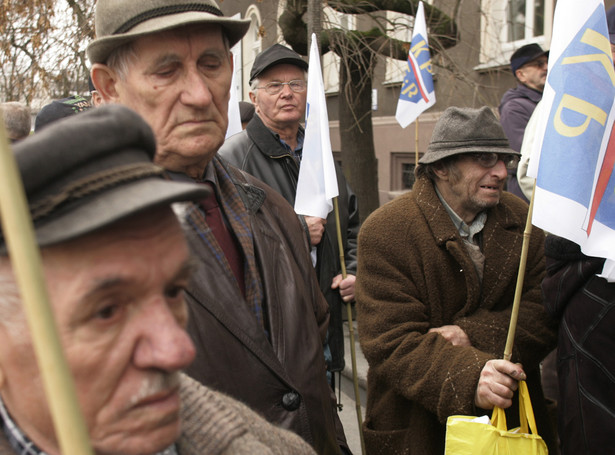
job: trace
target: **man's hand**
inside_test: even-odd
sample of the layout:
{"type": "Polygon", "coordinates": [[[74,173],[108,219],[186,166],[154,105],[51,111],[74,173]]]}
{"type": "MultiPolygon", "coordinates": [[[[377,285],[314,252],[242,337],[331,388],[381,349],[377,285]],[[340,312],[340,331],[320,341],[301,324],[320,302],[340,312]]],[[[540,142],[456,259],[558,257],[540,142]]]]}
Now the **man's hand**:
{"type": "Polygon", "coordinates": [[[459,326],[455,325],[446,325],[441,327],[429,329],[428,333],[438,333],[455,346],[471,346],[471,343],[467,335],[459,326]]]}
{"type": "Polygon", "coordinates": [[[527,379],[521,364],[515,364],[506,360],[497,359],[488,361],[481,372],[479,381],[475,395],[475,405],[482,409],[491,409],[495,406],[505,409],[512,405],[512,399],[514,392],[518,387],[518,381],[527,379]]]}
{"type": "Polygon", "coordinates": [[[305,221],[308,227],[309,232],[310,236],[310,241],[312,246],[318,245],[322,239],[322,238],[327,220],[318,217],[310,216],[304,216],[305,221]]]}
{"type": "Polygon", "coordinates": [[[333,278],[331,288],[334,289],[338,288],[343,301],[347,303],[352,302],[355,297],[355,284],[356,278],[354,275],[348,274],[345,279],[343,279],[341,273],[333,278]]]}

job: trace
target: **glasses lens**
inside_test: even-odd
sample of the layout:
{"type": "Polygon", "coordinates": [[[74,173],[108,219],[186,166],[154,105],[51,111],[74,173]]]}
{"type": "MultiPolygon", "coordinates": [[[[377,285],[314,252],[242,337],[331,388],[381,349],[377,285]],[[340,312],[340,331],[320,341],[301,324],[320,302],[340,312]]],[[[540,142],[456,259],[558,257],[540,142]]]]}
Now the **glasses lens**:
{"type": "Polygon", "coordinates": [[[505,163],[507,169],[515,169],[518,167],[519,159],[520,161],[519,156],[515,155],[506,155],[503,157],[504,165],[505,163]]]}
{"type": "Polygon", "coordinates": [[[476,158],[480,165],[484,167],[489,168],[493,167],[497,163],[498,157],[499,156],[495,153],[478,153],[477,155],[476,153],[476,158]]]}
{"type": "Polygon", "coordinates": [[[268,94],[274,95],[278,93],[282,90],[283,86],[283,83],[279,82],[270,82],[265,85],[265,89],[268,94]]]}
{"type": "Polygon", "coordinates": [[[288,83],[290,87],[293,92],[303,92],[306,88],[306,86],[305,81],[299,80],[293,80],[288,83]]]}

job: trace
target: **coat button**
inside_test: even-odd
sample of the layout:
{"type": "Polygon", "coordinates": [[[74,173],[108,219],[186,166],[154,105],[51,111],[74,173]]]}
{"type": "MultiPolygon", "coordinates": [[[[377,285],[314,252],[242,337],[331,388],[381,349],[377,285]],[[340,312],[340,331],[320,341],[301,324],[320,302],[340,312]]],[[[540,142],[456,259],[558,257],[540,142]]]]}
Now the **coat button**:
{"type": "Polygon", "coordinates": [[[294,411],[298,409],[300,405],[301,399],[300,395],[296,391],[292,391],[283,395],[282,400],[282,407],[288,411],[294,411]]]}

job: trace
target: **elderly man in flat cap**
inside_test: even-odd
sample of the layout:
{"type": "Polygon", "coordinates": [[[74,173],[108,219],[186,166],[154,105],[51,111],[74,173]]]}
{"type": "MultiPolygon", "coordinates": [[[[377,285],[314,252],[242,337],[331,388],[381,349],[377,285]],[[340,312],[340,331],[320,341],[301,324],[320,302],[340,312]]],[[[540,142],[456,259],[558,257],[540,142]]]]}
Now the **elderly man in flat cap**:
{"type": "MultiPolygon", "coordinates": [[[[474,109],[450,107],[446,110],[436,124],[431,141],[416,170],[417,180],[412,190],[375,211],[365,222],[359,235],[359,263],[357,279],[357,309],[361,346],[369,364],[366,418],[364,425],[365,443],[370,454],[444,454],[445,422],[450,415],[487,415],[493,407],[510,408],[519,380],[527,379],[540,434],[553,447],[553,429],[549,427],[539,377],[539,362],[555,345],[555,330],[542,305],[540,285],[545,270],[543,233],[537,228],[531,234],[512,362],[502,360],[512,308],[528,205],[503,190],[509,167],[516,165],[519,154],[511,149],[500,125],[490,108],[474,109]]],[[[506,416],[512,428],[518,420],[518,406],[506,416]]]]}
{"type": "MultiPolygon", "coordinates": [[[[156,148],[152,131],[138,115],[122,106],[108,106],[58,122],[17,145],[14,150],[28,198],[51,304],[95,454],[229,454],[314,454],[310,446],[293,433],[276,428],[238,402],[209,389],[179,372],[193,361],[196,351],[185,329],[188,312],[184,299],[192,264],[182,229],[170,206],[173,202],[203,199],[209,193],[205,186],[167,181],[163,176],[163,169],[151,163],[156,148]]],[[[59,448],[9,258],[6,243],[0,234],[0,454],[60,454],[59,448]]]]}
{"type": "MultiPolygon", "coordinates": [[[[294,206],[303,147],[304,130],[300,123],[304,120],[306,105],[306,72],[309,65],[295,51],[280,44],[275,44],[256,56],[250,75],[250,97],[255,106],[256,114],[243,132],[225,142],[219,153],[225,160],[263,181],[280,193],[290,204],[294,206]]],[[[356,270],[356,241],[360,224],[357,198],[348,185],[342,172],[338,167],[337,174],[339,193],[339,215],[347,276],[343,280],[334,211],[325,220],[319,217],[299,215],[298,217],[315,252],[315,265],[321,289],[329,305],[331,316],[327,347],[327,366],[330,373],[341,371],[344,367],[343,302],[349,303],[354,301],[354,289],[356,270]]]]}
{"type": "Polygon", "coordinates": [[[156,162],[169,170],[173,179],[195,181],[212,188],[212,196],[182,208],[181,213],[192,253],[196,259],[196,271],[187,291],[190,314],[188,329],[196,345],[196,360],[186,371],[199,381],[234,396],[262,414],[269,421],[296,432],[323,454],[335,454],[347,446],[335,406],[335,398],[327,384],[323,345],[328,326],[328,307],[319,289],[303,231],[291,206],[278,194],[256,179],[223,162],[215,156],[225,137],[232,70],[232,59],[229,50],[247,31],[250,21],[225,18],[213,0],[199,0],[184,4],[171,0],[99,0],[96,5],[96,38],[87,49],[92,65],[91,77],[104,102],[124,104],[139,112],[153,128],[157,141],[156,162]]]}

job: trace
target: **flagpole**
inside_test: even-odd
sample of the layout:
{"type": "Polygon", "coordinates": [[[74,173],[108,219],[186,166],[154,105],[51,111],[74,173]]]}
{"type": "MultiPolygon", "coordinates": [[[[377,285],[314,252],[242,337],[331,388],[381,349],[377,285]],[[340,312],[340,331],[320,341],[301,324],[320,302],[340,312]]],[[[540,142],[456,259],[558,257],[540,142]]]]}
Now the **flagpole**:
{"type": "MultiPolygon", "coordinates": [[[[361,405],[358,382],[356,360],[355,344],[351,301],[346,304],[349,329],[352,370],[355,399],[355,404],[361,447],[361,453],[365,455],[365,446],[362,428],[362,418],[361,405]]],[[[342,236],[340,225],[340,221],[338,201],[338,197],[334,197],[333,200],[336,225],[337,237],[342,277],[344,280],[347,276],[342,236]]]]}
{"type": "Polygon", "coordinates": [[[418,166],[419,156],[419,120],[417,116],[415,123],[415,167],[418,166]]]}
{"type": "Polygon", "coordinates": [[[522,247],[517,281],[508,333],[503,358],[509,361],[511,360],[518,315],[523,288],[529,245],[529,241],[532,228],[532,216],[534,201],[536,182],[534,182],[528,212],[525,229],[524,228],[522,247]]]}
{"type": "Polygon", "coordinates": [[[87,455],[92,453],[87,430],[78,402],[74,382],[62,350],[53,314],[49,302],[43,275],[41,256],[35,240],[33,225],[29,215],[24,189],[13,153],[8,145],[5,127],[0,123],[0,216],[12,267],[19,289],[46,396],[62,455],[87,455]]]}

